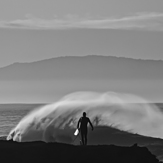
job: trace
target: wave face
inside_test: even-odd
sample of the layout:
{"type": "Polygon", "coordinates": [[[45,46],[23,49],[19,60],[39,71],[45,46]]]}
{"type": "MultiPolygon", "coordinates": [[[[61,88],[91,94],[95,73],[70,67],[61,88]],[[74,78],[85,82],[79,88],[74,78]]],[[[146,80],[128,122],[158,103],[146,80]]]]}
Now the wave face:
{"type": "Polygon", "coordinates": [[[159,108],[155,104],[150,104],[145,100],[139,97],[133,95],[127,94],[123,94],[111,92],[104,93],[88,92],[75,92],[64,97],[60,100],[52,104],[41,107],[34,110],[24,117],[12,131],[8,134],[7,140],[14,139],[12,140],[20,142],[33,141],[58,142],[72,143],[74,139],[74,132],[76,128],[77,123],[83,112],[86,112],[88,116],[92,122],[94,126],[111,126],[119,129],[124,131],[128,131],[133,133],[137,133],[141,135],[163,138],[163,115],[159,108]]]}

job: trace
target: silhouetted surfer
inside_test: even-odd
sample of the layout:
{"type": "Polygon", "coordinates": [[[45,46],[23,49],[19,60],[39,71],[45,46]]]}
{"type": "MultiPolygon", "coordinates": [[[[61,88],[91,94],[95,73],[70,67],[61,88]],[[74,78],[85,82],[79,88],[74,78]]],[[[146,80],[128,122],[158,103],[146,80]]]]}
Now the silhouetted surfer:
{"type": "Polygon", "coordinates": [[[93,129],[94,129],[92,124],[89,118],[85,116],[87,115],[85,114],[87,113],[83,112],[83,117],[80,118],[78,122],[77,127],[79,130],[81,134],[82,142],[83,145],[87,145],[87,128],[88,122],[91,126],[93,131],[93,129]]]}

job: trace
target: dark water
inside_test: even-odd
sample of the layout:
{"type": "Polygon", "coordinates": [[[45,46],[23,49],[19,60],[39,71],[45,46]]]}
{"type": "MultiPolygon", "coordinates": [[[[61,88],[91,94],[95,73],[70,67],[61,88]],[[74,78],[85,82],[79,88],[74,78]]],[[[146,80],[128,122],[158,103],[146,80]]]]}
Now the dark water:
{"type": "Polygon", "coordinates": [[[44,104],[0,104],[0,136],[8,135],[8,134],[11,130],[11,129],[15,127],[22,118],[27,114],[34,109],[42,106],[44,104]]]}

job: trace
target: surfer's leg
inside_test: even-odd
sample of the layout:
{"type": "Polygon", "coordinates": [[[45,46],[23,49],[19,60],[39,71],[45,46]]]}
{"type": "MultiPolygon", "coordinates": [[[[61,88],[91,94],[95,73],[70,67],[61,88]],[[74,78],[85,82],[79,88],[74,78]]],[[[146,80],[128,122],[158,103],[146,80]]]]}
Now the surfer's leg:
{"type": "Polygon", "coordinates": [[[84,136],[85,141],[85,145],[87,145],[87,131],[86,129],[84,136]]]}
{"type": "Polygon", "coordinates": [[[82,131],[81,134],[82,145],[84,145],[84,135],[82,131]]]}

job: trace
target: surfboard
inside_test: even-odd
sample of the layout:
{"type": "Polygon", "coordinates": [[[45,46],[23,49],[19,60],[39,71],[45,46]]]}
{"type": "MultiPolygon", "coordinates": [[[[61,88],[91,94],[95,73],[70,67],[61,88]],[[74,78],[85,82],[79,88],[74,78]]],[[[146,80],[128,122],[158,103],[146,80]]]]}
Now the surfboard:
{"type": "Polygon", "coordinates": [[[75,137],[76,136],[79,134],[79,130],[77,128],[74,133],[75,137]]]}

